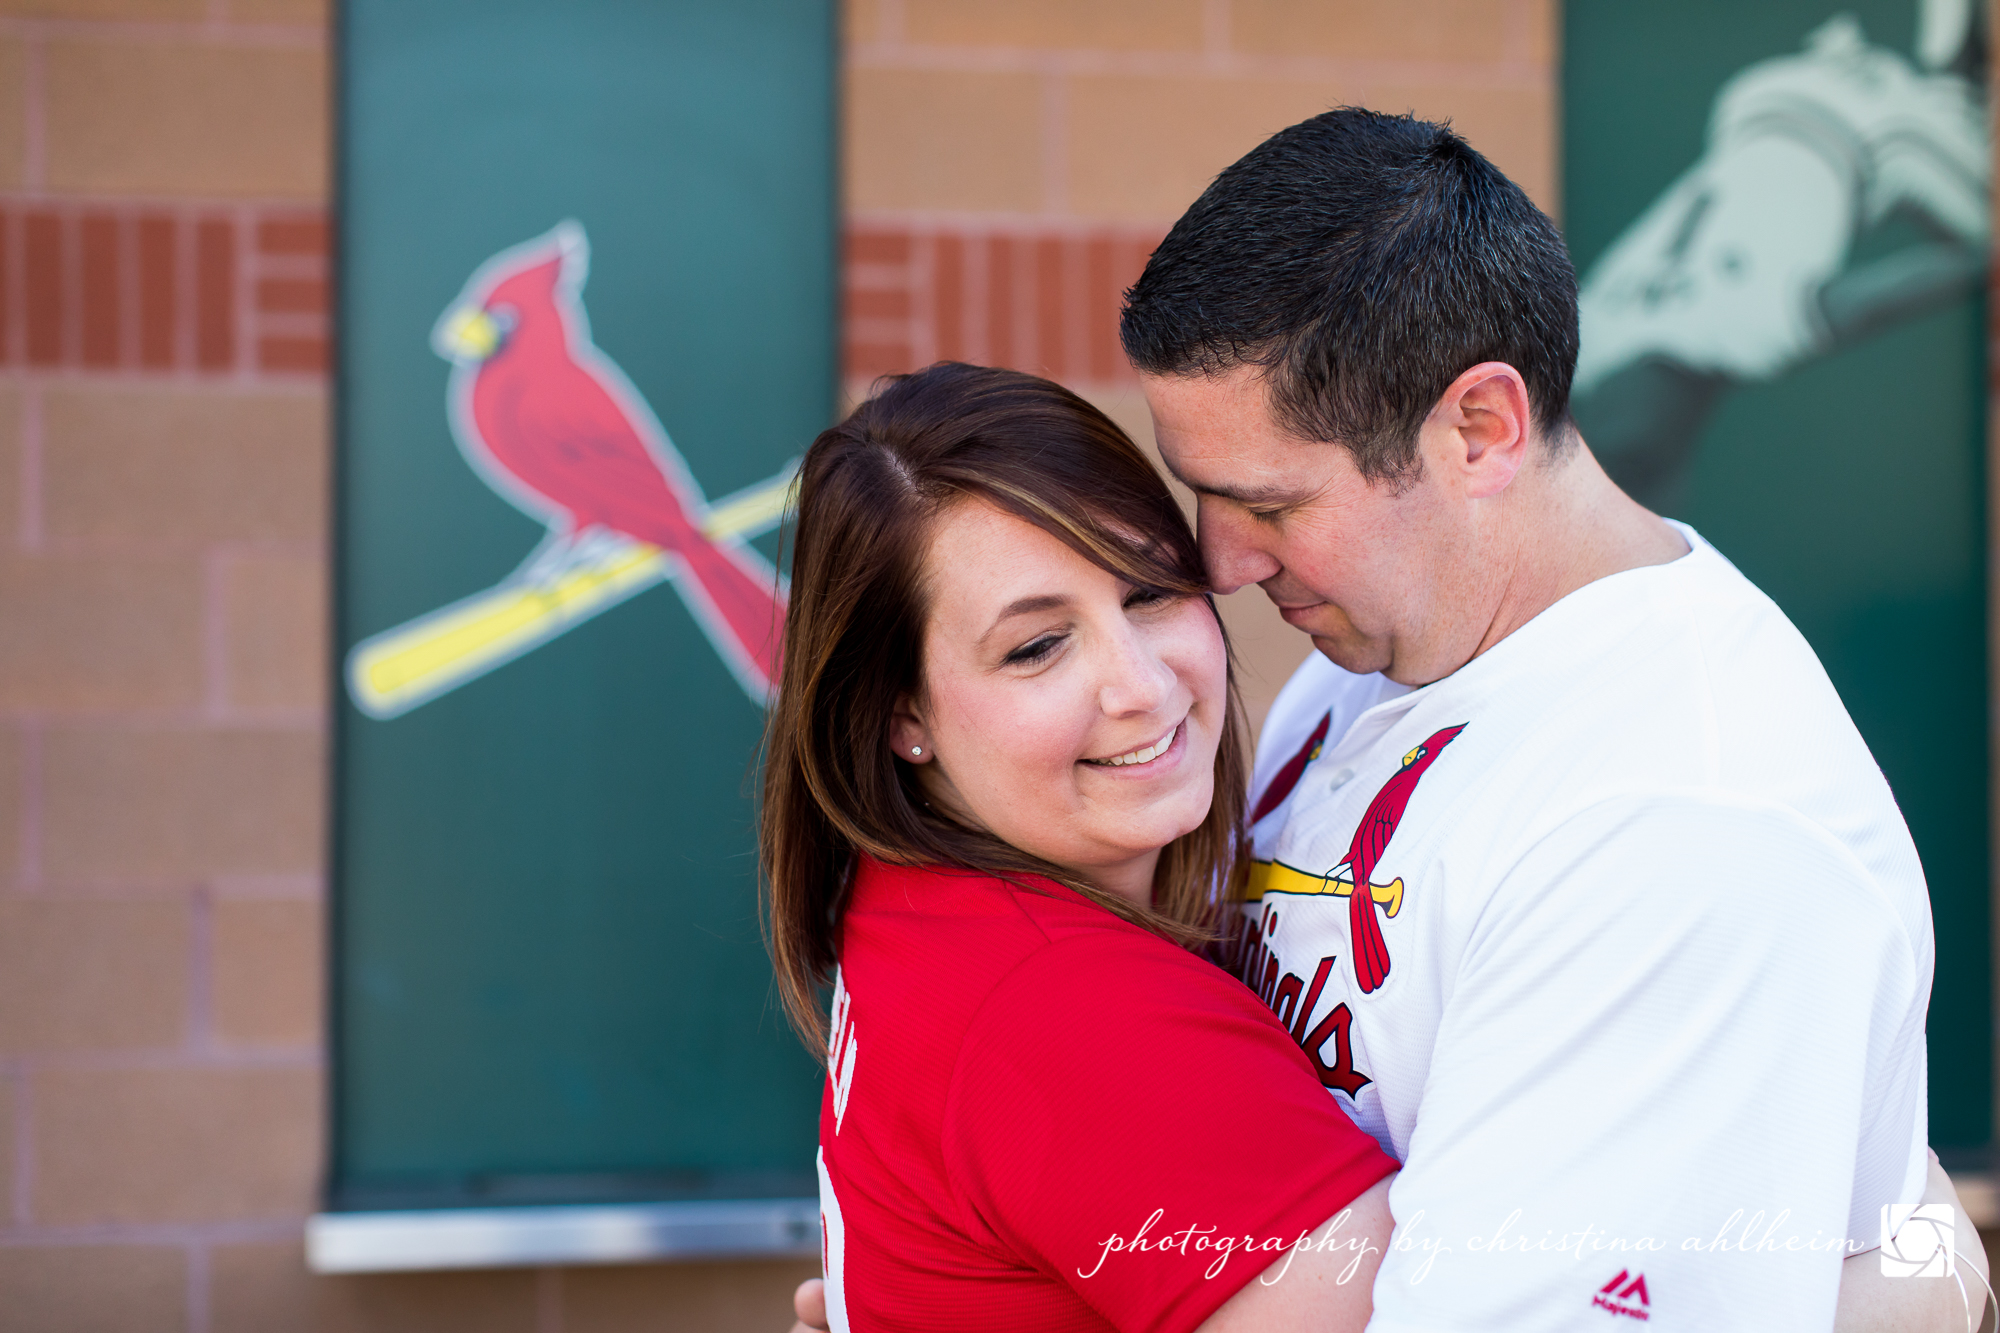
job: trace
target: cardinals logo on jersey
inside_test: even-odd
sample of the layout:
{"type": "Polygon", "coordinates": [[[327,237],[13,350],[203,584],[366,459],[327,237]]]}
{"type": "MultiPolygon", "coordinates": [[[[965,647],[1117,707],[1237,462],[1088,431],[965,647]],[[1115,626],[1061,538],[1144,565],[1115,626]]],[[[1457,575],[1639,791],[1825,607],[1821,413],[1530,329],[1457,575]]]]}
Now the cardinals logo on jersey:
{"type": "Polygon", "coordinates": [[[581,225],[569,221],[482,264],[432,330],[432,349],[453,364],[447,397],[452,434],[465,459],[495,492],[548,526],[548,536],[500,585],[359,643],[348,658],[348,683],[356,706],[374,718],[394,717],[506,663],[660,581],[671,580],[711,645],[754,701],[765,702],[775,679],[787,594],[775,568],[744,541],[781,519],[794,469],[720,502],[709,503],[642,394],[592,339],[582,300],[590,249],[581,225]]]}
{"type": "MultiPolygon", "coordinates": [[[[1466,727],[1462,724],[1437,731],[1403,756],[1402,763],[1371,800],[1355,830],[1345,859],[1321,876],[1274,861],[1253,864],[1250,897],[1259,900],[1267,893],[1327,894],[1348,897],[1352,963],[1358,988],[1365,995],[1383,986],[1392,964],[1381,926],[1382,917],[1394,918],[1400,910],[1405,888],[1400,876],[1387,884],[1376,884],[1372,875],[1393,838],[1412,796],[1425,773],[1443,751],[1466,727]]],[[[1296,783],[1300,772],[1281,772],[1280,777],[1296,783]]],[[[1308,744],[1315,752],[1323,737],[1317,732],[1308,744]]]]}

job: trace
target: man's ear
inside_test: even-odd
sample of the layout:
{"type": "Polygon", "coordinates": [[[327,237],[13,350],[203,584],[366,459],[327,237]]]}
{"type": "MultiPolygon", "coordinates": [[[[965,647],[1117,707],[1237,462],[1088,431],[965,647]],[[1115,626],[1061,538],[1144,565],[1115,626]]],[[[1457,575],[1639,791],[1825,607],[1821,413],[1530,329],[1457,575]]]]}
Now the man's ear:
{"type": "Polygon", "coordinates": [[[933,757],[928,729],[918,712],[911,696],[905,695],[898,698],[890,723],[889,740],[896,757],[910,763],[926,763],[933,757]]]}
{"type": "Polygon", "coordinates": [[[1532,411],[1524,379],[1516,369],[1502,362],[1483,362],[1464,371],[1441,396],[1426,423],[1426,433],[1435,436],[1431,444],[1444,456],[1432,458],[1461,476],[1467,498],[1484,499],[1502,494],[1535,448],[1532,411]]]}

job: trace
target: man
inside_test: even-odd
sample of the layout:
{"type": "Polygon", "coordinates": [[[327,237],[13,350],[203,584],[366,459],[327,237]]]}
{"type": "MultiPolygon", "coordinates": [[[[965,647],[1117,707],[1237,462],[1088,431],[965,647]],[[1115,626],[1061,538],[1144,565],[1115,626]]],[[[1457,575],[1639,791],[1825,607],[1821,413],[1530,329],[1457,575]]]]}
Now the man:
{"type": "MultiPolygon", "coordinates": [[[[1261,740],[1253,793],[1255,873],[1235,962],[1311,1058],[1331,1096],[1405,1165],[1389,1196],[1398,1231],[1374,1284],[1375,1329],[1598,1329],[1628,1318],[1696,1330],[1833,1327],[1848,1238],[1872,1244],[1881,1207],[1924,1198],[1927,1178],[1923,1028],[1932,970],[1931,924],[1922,871],[1891,794],[1809,648],[1776,608],[1694,533],[1645,511],[1610,483],[1567,418],[1577,347],[1576,281],[1560,234],[1515,186],[1444,126],[1345,108],[1282,131],[1222,174],[1173,229],[1130,294],[1122,329],[1170,469],[1198,495],[1200,539],[1218,592],[1257,582],[1318,649],[1281,693],[1261,740]]],[[[1961,1308],[1942,1283],[1875,1282],[1870,1255],[1850,1264],[1841,1327],[1940,1327],[1961,1308]]],[[[1251,1123],[1230,1151],[1282,1155],[1251,1123]]]]}
{"type": "MultiPolygon", "coordinates": [[[[1882,1206],[1917,1201],[1927,1180],[1924,1027],[1932,970],[1931,920],[1920,864],[1889,790],[1810,649],[1779,610],[1693,532],[1652,515],[1610,484],[1567,418],[1577,351],[1575,278],[1559,232],[1506,178],[1443,126],[1344,108],[1279,133],[1223,174],[1172,230],[1131,292],[1122,327],[1170,469],[1198,495],[1200,537],[1218,593],[1257,582],[1319,650],[1285,688],[1264,731],[1253,798],[1256,871],[1242,971],[1300,1039],[1338,1102],[1406,1165],[1390,1196],[1400,1238],[1374,1288],[1381,1329],[1593,1328],[1627,1315],[1698,1329],[1831,1326],[1847,1238],[1873,1238],[1882,1206]]],[[[1245,1151],[1283,1151],[1245,1126],[1245,1151]]]]}

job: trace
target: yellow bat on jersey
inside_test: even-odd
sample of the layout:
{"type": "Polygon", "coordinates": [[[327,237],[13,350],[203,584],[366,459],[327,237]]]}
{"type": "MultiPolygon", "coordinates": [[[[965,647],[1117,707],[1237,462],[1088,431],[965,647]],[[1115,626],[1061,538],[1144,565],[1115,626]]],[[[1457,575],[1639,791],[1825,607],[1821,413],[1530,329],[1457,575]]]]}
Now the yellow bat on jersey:
{"type": "MultiPolygon", "coordinates": [[[[1351,897],[1354,891],[1352,877],[1340,878],[1333,875],[1317,876],[1279,862],[1252,861],[1246,896],[1246,901],[1260,901],[1268,894],[1351,897]]],[[[1404,892],[1404,883],[1399,876],[1388,884],[1370,883],[1370,895],[1375,903],[1383,907],[1387,917],[1395,917],[1399,911],[1404,892]]]]}
{"type": "MultiPolygon", "coordinates": [[[[362,712],[378,720],[395,717],[485,674],[671,576],[673,558],[660,548],[628,538],[600,535],[552,569],[519,573],[498,585],[362,641],[349,654],[345,671],[351,699],[362,712]]],[[[754,537],[780,524],[788,509],[797,469],[793,468],[709,505],[702,526],[711,539],[754,537]]]]}

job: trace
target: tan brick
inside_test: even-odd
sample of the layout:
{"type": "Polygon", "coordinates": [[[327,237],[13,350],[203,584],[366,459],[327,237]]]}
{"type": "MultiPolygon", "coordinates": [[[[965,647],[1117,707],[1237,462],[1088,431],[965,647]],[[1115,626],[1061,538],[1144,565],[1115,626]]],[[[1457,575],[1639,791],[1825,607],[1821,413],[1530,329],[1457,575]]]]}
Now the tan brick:
{"type": "MultiPolygon", "coordinates": [[[[21,397],[11,388],[0,386],[0,550],[12,543],[18,535],[22,499],[21,486],[21,462],[19,425],[21,413],[21,397]]],[[[0,69],[0,81],[5,79],[4,69],[0,69]]]]}
{"type": "Polygon", "coordinates": [[[763,1333],[784,1328],[792,1320],[791,1295],[800,1281],[820,1274],[817,1260],[625,1266],[566,1270],[562,1273],[563,1333],[627,1333],[632,1330],[677,1328],[700,1329],[707,1333],[763,1333]]]}
{"type": "Polygon", "coordinates": [[[842,26],[841,40],[844,48],[876,40],[881,31],[880,10],[883,0],[849,0],[839,6],[842,26]]]}
{"type": "Polygon", "coordinates": [[[1517,89],[1388,84],[1377,84],[1371,89],[1367,105],[1390,112],[1412,111],[1429,120],[1449,119],[1464,138],[1525,190],[1537,205],[1554,216],[1559,216],[1558,130],[1554,92],[1550,86],[1517,89]]]}
{"type": "Polygon", "coordinates": [[[1499,56],[1506,48],[1515,7],[1490,0],[1402,0],[1390,5],[1374,0],[1230,0],[1231,46],[1240,51],[1282,55],[1318,55],[1350,59],[1463,60],[1499,56]]]}
{"type": "Polygon", "coordinates": [[[1528,63],[1547,72],[1552,80],[1558,74],[1554,67],[1559,44],[1562,18],[1559,0],[1520,0],[1523,15],[1520,34],[1525,43],[1525,56],[1528,63]]]}
{"type": "Polygon", "coordinates": [[[1469,140],[1546,206],[1552,197],[1555,136],[1549,90],[1411,86],[1345,86],[1305,80],[1212,79],[1188,80],[1141,76],[1091,76],[1073,80],[1070,105],[1069,188],[1075,212],[1108,219],[1169,220],[1185,210],[1213,176],[1276,131],[1346,101],[1393,112],[1412,110],[1434,119],[1451,118],[1469,140]]]}
{"type": "Polygon", "coordinates": [[[19,733],[10,727],[0,724],[0,892],[16,882],[19,875],[21,848],[20,838],[23,816],[23,743],[19,733]]]}
{"type": "Polygon", "coordinates": [[[328,573],[323,557],[272,555],[234,559],[225,570],[223,597],[226,632],[226,677],[229,702],[252,707],[321,707],[326,700],[328,673],[326,631],[328,573]]]}
{"type": "Polygon", "coordinates": [[[0,554],[0,646],[0,706],[63,708],[188,705],[199,697],[201,588],[198,563],[192,558],[69,556],[29,557],[0,554]]]}
{"type": "MultiPolygon", "coordinates": [[[[25,99],[16,91],[12,95],[0,96],[0,188],[19,189],[25,185],[26,145],[25,99]]],[[[24,86],[26,66],[25,48],[18,41],[0,41],[0,90],[18,90],[24,86]]]]}
{"type": "Polygon", "coordinates": [[[215,1022],[219,1036],[226,1042],[257,1045],[319,1046],[322,1036],[322,996],[325,983],[322,908],[316,901],[224,899],[213,905],[212,932],[215,1022]]]}
{"type": "Polygon", "coordinates": [[[325,24],[328,19],[328,0],[224,0],[229,19],[246,22],[305,24],[325,24]]]}
{"type": "Polygon", "coordinates": [[[316,1071],[296,1069],[168,1068],[164,1069],[48,1070],[34,1075],[35,1167],[32,1206],[35,1222],[48,1225],[205,1221],[304,1216],[314,1205],[321,1136],[320,1080],[316,1071]]]}
{"type": "Polygon", "coordinates": [[[1020,0],[995,5],[991,0],[905,0],[906,32],[912,42],[952,45],[995,45],[1032,48],[1091,48],[1115,50],[1196,50],[1203,44],[1201,0],[1020,0]]]}
{"type": "MultiPolygon", "coordinates": [[[[218,1246],[212,1256],[212,1333],[531,1333],[536,1327],[536,1273],[520,1270],[395,1274],[328,1277],[311,1274],[304,1266],[302,1244],[266,1244],[218,1246]]],[[[655,1312],[650,1322],[659,1327],[663,1318],[674,1327],[671,1312],[655,1312]]]]}
{"type": "Polygon", "coordinates": [[[187,907],[181,901],[0,897],[0,1055],[171,1046],[184,1038],[190,924],[187,907]]]}
{"type": "Polygon", "coordinates": [[[1069,191],[1074,212],[1107,219],[1171,220],[1179,215],[1218,172],[1274,132],[1345,100],[1352,92],[1323,83],[1272,79],[1186,79],[1138,76],[1090,76],[1071,81],[1068,146],[1069,191]]]}
{"type": "Polygon", "coordinates": [[[272,47],[232,47],[156,41],[129,45],[101,42],[49,44],[45,57],[47,171],[50,188],[77,192],[259,196],[317,200],[326,197],[327,132],[324,58],[320,51],[272,47]]]}
{"type": "Polygon", "coordinates": [[[205,15],[205,0],[0,0],[0,15],[12,17],[157,20],[198,19],[205,15]]]}
{"type": "Polygon", "coordinates": [[[185,1328],[188,1277],[184,1252],[170,1247],[110,1244],[89,1246],[39,1246],[0,1248],[0,1328],[9,1333],[175,1333],[185,1328]]]}
{"type": "Polygon", "coordinates": [[[16,1097],[19,1080],[14,1078],[0,1077],[0,1199],[7,1202],[0,1204],[11,1223],[16,1163],[15,1133],[17,1121],[16,1097]]]}
{"type": "Polygon", "coordinates": [[[1030,211],[1042,207],[1040,80],[1029,75],[860,69],[850,72],[845,98],[846,190],[848,207],[859,210],[909,208],[1030,211]]]}
{"type": "Polygon", "coordinates": [[[325,531],[327,431],[324,400],[319,394],[259,394],[118,387],[53,390],[45,395],[45,512],[48,535],[63,540],[197,544],[219,539],[320,539],[325,531]]]}
{"type": "Polygon", "coordinates": [[[95,729],[51,732],[44,740],[45,865],[52,880],[159,882],[221,874],[293,874],[318,872],[322,862],[323,744],[317,734],[282,731],[130,731],[95,729]]]}

